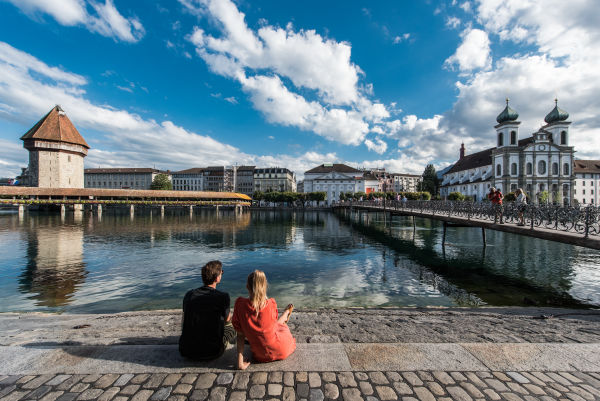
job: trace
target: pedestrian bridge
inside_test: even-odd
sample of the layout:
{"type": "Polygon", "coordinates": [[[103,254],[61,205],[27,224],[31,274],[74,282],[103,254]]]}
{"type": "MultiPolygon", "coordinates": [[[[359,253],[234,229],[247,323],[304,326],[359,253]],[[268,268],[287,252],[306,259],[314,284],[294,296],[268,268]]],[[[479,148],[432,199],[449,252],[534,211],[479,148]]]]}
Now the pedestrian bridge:
{"type": "Polygon", "coordinates": [[[394,216],[412,216],[414,226],[414,218],[419,217],[442,221],[444,225],[443,245],[445,242],[446,227],[476,227],[482,229],[483,246],[485,246],[485,230],[490,229],[575,245],[595,249],[600,249],[600,208],[592,206],[582,207],[576,207],[549,205],[526,205],[521,211],[514,203],[509,202],[499,207],[488,202],[479,203],[455,201],[385,201],[354,201],[336,202],[332,206],[335,211],[346,213],[356,213],[369,212],[384,213],[384,217],[389,216],[390,223],[394,216]],[[524,226],[519,226],[521,212],[523,214],[524,226]]]}

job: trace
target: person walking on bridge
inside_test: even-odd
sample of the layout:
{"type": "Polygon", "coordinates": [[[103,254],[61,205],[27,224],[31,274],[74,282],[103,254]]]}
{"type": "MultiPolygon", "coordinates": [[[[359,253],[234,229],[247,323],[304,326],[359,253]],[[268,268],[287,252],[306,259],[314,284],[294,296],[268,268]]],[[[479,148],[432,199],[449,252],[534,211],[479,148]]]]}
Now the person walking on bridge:
{"type": "Polygon", "coordinates": [[[496,223],[499,217],[499,223],[503,225],[503,216],[502,205],[504,197],[500,189],[496,189],[495,187],[491,187],[488,195],[487,196],[491,202],[493,206],[495,215],[494,219],[494,223],[496,223]]]}

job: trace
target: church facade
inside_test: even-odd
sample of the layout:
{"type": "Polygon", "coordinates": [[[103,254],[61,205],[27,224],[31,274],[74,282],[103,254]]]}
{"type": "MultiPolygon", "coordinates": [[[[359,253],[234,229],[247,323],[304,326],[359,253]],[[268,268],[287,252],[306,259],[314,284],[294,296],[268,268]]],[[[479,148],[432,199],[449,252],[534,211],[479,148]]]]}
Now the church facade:
{"type": "Polygon", "coordinates": [[[545,117],[546,124],[530,136],[520,139],[518,113],[508,105],[508,99],[506,107],[498,116],[494,127],[496,132],[496,146],[471,155],[465,155],[464,143],[461,147],[459,160],[444,174],[440,192],[444,199],[452,192],[459,192],[478,201],[484,199],[491,186],[499,189],[505,194],[522,188],[531,201],[536,202],[547,192],[549,202],[565,204],[571,204],[574,196],[573,189],[575,177],[573,170],[574,149],[569,143],[569,114],[558,107],[556,99],[555,106],[545,117]]]}

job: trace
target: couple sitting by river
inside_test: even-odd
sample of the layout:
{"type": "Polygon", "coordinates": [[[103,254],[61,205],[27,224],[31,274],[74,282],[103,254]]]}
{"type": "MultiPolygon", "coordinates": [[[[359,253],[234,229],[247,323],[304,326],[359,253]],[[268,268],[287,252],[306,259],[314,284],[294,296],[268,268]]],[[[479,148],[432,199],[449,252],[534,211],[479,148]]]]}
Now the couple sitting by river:
{"type": "Polygon", "coordinates": [[[230,313],[230,298],[228,293],[217,290],[216,286],[221,282],[223,271],[221,261],[211,261],[202,267],[202,278],[204,286],[187,292],[183,301],[183,315],[182,332],[179,342],[179,350],[182,356],[198,360],[208,360],[218,358],[223,354],[229,343],[233,341],[237,334],[237,369],[245,370],[251,363],[244,360],[243,354],[245,339],[249,342],[254,360],[258,362],[268,362],[287,358],[296,349],[296,342],[286,324],[293,310],[293,305],[289,304],[282,315],[278,317],[277,304],[273,298],[267,298],[267,280],[263,271],[256,270],[248,276],[246,286],[249,294],[248,298],[239,297],[235,302],[233,316],[230,313]]]}

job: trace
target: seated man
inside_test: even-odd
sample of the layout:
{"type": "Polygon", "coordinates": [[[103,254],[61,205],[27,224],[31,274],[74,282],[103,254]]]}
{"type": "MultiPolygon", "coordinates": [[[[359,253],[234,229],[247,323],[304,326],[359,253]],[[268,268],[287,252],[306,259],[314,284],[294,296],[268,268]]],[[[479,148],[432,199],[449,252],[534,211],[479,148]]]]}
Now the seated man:
{"type": "Polygon", "coordinates": [[[221,261],[211,261],[202,267],[202,278],[204,286],[187,292],[183,301],[183,311],[182,332],[179,342],[179,350],[181,355],[192,359],[203,360],[215,359],[222,355],[230,341],[235,338],[236,333],[231,324],[230,305],[230,299],[229,294],[215,289],[221,281],[223,271],[221,261]]]}

